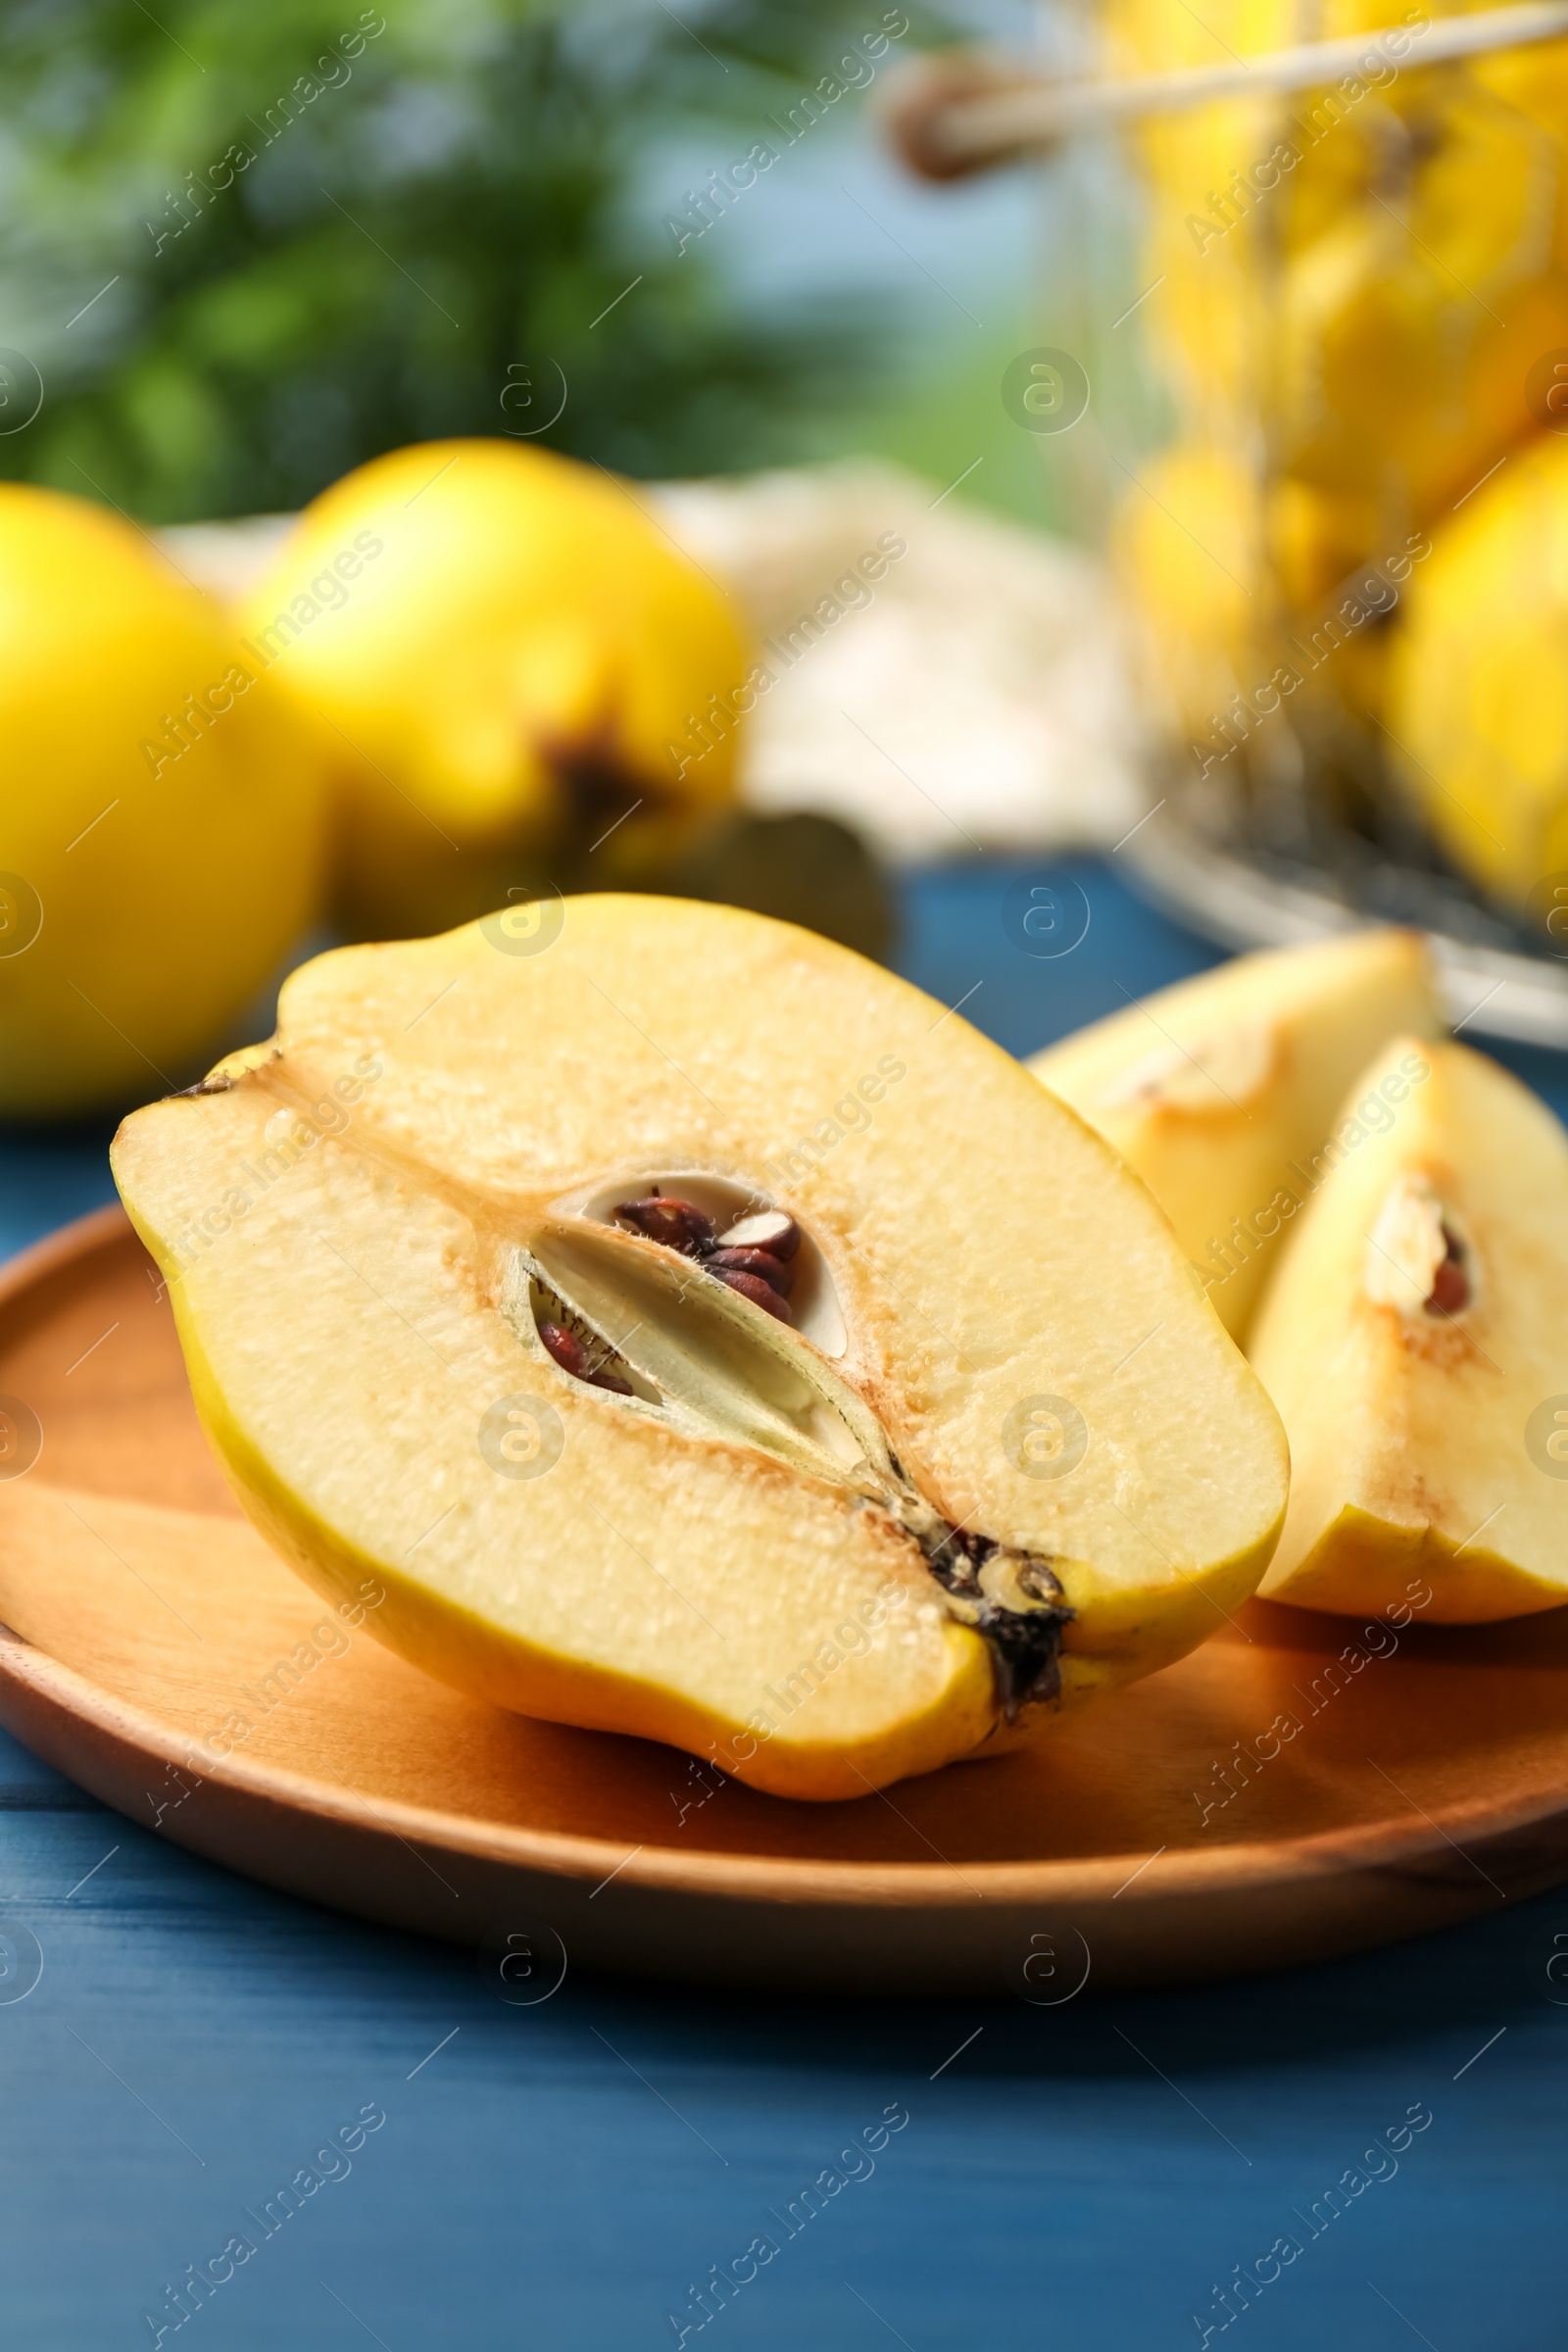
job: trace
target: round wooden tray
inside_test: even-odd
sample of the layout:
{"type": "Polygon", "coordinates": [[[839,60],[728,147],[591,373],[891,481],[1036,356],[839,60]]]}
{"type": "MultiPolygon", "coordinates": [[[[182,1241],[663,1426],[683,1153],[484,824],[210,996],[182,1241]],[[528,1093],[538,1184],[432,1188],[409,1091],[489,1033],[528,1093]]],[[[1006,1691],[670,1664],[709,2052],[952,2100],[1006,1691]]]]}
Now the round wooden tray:
{"type": "Polygon", "coordinates": [[[110,1208],[64,1230],[0,1275],[0,1390],[37,1418],[42,1446],[26,1474],[0,1479],[0,1720],[44,1757],[143,1827],[295,1893],[426,1934],[529,1955],[513,1972],[520,1998],[553,1983],[562,1939],[569,1962],[672,1977],[856,1992],[972,1989],[1055,2004],[1091,1985],[1151,1984],[1290,1965],[1430,1930],[1568,1878],[1568,1611],[1487,1629],[1382,1628],[1373,1657],[1357,1624],[1253,1603],[1194,1656],[1064,1727],[1036,1752],[960,1766],[845,1805],[792,1804],[748,1790],[667,1748],[512,1717],[447,1690],[358,1632],[325,1627],[322,1607],[241,1517],[196,1422],[164,1287],[121,1212],[110,1208]]]}

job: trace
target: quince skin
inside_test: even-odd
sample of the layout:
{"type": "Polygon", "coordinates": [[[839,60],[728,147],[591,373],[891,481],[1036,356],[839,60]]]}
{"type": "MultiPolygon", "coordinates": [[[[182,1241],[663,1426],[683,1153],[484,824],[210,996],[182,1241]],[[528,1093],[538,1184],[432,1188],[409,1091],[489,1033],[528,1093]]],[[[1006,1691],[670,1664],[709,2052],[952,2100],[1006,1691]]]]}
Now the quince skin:
{"type": "Polygon", "coordinates": [[[408,935],[478,914],[523,885],[563,879],[594,854],[594,880],[635,877],[684,845],[697,818],[731,799],[736,720],[746,707],[749,657],[728,596],[674,548],[626,485],[602,469],[512,441],[459,440],[414,446],[357,467],[315,501],[242,603],[240,621],[283,687],[317,722],[340,791],[339,914],[361,936],[408,935]]]}
{"type": "Polygon", "coordinates": [[[1038,1078],[1092,1122],[1149,1186],[1171,1219],[1195,1276],[1234,1336],[1244,1334],[1290,1219],[1321,1181],[1348,1084],[1381,1043],[1401,1029],[1436,1036],[1443,1025],[1424,944],[1415,932],[1380,930],[1240,957],[1125,1008],[1034,1056],[1028,1065],[1038,1078]]]}
{"type": "Polygon", "coordinates": [[[324,780],[311,733],[242,647],[220,610],[187,583],[137,529],[97,505],[49,490],[10,482],[0,486],[0,730],[7,782],[0,800],[0,1114],[54,1117],[141,1092],[153,1075],[174,1084],[218,1045],[316,913],[324,873],[324,780]]]}

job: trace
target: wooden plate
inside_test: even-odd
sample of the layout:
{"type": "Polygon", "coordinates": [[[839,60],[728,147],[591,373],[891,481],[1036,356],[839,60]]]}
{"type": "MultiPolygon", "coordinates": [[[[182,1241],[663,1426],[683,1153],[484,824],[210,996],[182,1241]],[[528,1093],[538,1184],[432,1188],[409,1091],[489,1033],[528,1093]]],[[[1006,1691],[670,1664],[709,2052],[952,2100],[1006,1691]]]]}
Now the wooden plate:
{"type": "Polygon", "coordinates": [[[960,1766],[846,1805],[797,1805],[749,1791],[667,1748],[512,1717],[448,1690],[357,1632],[323,1624],[323,1609],[244,1521],[198,1428],[163,1286],[120,1211],[111,1208],[63,1231],[0,1276],[0,1389],[25,1452],[34,1415],[42,1446],[26,1474],[0,1480],[0,1719],[36,1751],[143,1827],[301,1895],[427,1934],[537,1955],[511,1972],[525,1996],[560,1967],[552,1929],[573,1962],[666,1976],[841,1990],[1012,1989],[1045,2005],[1095,1985],[1191,1979],[1300,1962],[1429,1930],[1568,1878],[1568,1611],[1492,1629],[1375,1628],[1254,1603],[1196,1655],[1064,1728],[1036,1753],[960,1766]]]}

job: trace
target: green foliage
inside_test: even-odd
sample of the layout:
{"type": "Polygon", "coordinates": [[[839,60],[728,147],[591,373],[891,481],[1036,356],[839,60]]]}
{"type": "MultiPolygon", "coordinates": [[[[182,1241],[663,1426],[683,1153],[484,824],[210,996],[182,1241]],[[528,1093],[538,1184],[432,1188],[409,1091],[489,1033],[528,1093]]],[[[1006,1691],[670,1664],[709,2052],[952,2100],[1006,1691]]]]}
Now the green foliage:
{"type": "Polygon", "coordinates": [[[527,430],[568,389],[564,414],[539,439],[635,473],[704,471],[789,456],[792,416],[846,390],[866,355],[865,318],[758,319],[735,303],[705,246],[680,252],[642,198],[655,153],[699,154],[704,172],[744,152],[767,114],[794,102],[881,10],[853,0],[725,0],[709,12],[551,0],[389,0],[361,14],[354,0],[161,0],[155,16],[129,0],[18,0],[0,24],[0,164],[9,226],[0,256],[1,337],[41,370],[46,398],[35,422],[0,438],[0,474],[56,484],[161,521],[296,507],[351,466],[388,448],[434,435],[527,430]]]}

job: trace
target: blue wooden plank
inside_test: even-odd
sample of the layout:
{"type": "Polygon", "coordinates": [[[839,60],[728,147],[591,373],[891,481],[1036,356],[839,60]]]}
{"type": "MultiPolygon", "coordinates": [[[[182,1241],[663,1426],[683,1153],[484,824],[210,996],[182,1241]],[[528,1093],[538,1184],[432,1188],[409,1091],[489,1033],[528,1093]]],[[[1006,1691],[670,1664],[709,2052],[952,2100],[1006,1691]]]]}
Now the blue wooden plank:
{"type": "Polygon", "coordinates": [[[1157,988],[1220,961],[1223,952],[1188,933],[1132,894],[1112,868],[1084,858],[1026,865],[995,859],[977,859],[964,867],[929,870],[909,876],[902,895],[903,920],[897,961],[904,974],[949,1005],[962,1002],[963,1016],[1013,1054],[1026,1054],[1157,988]],[[1062,929],[1028,938],[1022,927],[1031,887],[1058,903],[1062,929]],[[1030,952],[1075,935],[1076,943],[1059,956],[1030,952]]]}
{"type": "Polygon", "coordinates": [[[11,2226],[4,2307],[16,2341],[67,2347],[153,2340],[143,2311],[181,2335],[242,2351],[358,2341],[356,2318],[390,2347],[516,2343],[580,2348],[675,2342],[693,2289],[739,2258],[765,2256],[698,2336],[738,2346],[877,2345],[891,2328],[915,2349],[1008,2341],[1119,2348],[1198,2339],[1214,2288],[1285,2238],[1300,2247],[1234,2325],[1260,2347],[1397,2344],[1401,2314],[1440,2347],[1546,2345],[1568,2260],[1558,2219],[1565,2185],[1563,2020],[1525,1968],[1544,1928],[1568,1934],[1568,1899],[1519,1906],[1493,1920],[1359,1961],[1247,1984],[1101,1999],[1088,1991],[1067,2010],[1029,2010],[1022,2002],[834,2004],[654,1989],[572,1974],[536,2009],[508,2009],[484,1988],[469,1956],[337,1920],[180,1854],[113,1816],[9,1814],[2,1824],[5,1908],[42,1946],[45,1970],[33,1993],[0,2010],[0,2195],[11,2226]],[[254,2249],[177,2332],[165,2291],[239,2237],[254,2249]],[[1337,2211],[1324,2193],[1353,2167],[1384,2174],[1337,2211]],[[343,2127],[385,2116],[360,2147],[321,2153],[343,2127]],[[1394,2126],[1396,2149],[1369,2166],[1364,2152],[1394,2126]]]}
{"type": "Polygon", "coordinates": [[[114,1122],[93,1121],[28,1131],[0,1127],[0,1262],[63,1224],[105,1204],[116,1197],[107,1157],[114,1122]]]}
{"type": "MultiPolygon", "coordinates": [[[[626,2352],[662,2345],[826,2352],[960,2352],[1004,2343],[1101,2352],[1223,2341],[1258,2352],[1380,2352],[1425,2340],[1439,2352],[1555,2352],[1563,2339],[1568,2020],[1543,1971],[1552,1935],[1568,1936],[1568,1893],[1511,1907],[1450,1934],[1292,1976],[1035,2009],[1018,2000],[840,2003],[662,1989],[578,1973],[544,2006],[510,2009],[485,1988],[471,1956],[328,1915],[196,1860],[102,1808],[0,1737],[0,1913],[42,1948],[43,1974],[24,2000],[0,2000],[0,2201],[8,2243],[0,2282],[6,2341],[72,2352],[162,2342],[227,2352],[511,2345],[536,2352],[626,2352]],[[166,2293],[239,2238],[254,2249],[180,2321],[166,2293]],[[760,2265],[703,2323],[692,2293],[735,2261],[760,2265]],[[1282,2239],[1298,2247],[1247,2305],[1233,2279],[1282,2239]],[[1364,2153],[1413,2107],[1432,2122],[1373,2166],[1364,2153]],[[859,2134],[907,2114],[882,2146],[846,2158],[859,2134]],[[1326,2198],[1351,2167],[1387,2176],[1326,2198]]],[[[1094,921],[1060,970],[1022,969],[1002,904],[1015,873],[989,865],[910,885],[905,967],[950,1004],[983,981],[964,1013],[1020,1051],[1212,956],[1086,867],[1094,921]]],[[[105,1192],[101,1134],[0,1151],[0,1230],[14,1246],[105,1192]]]]}

